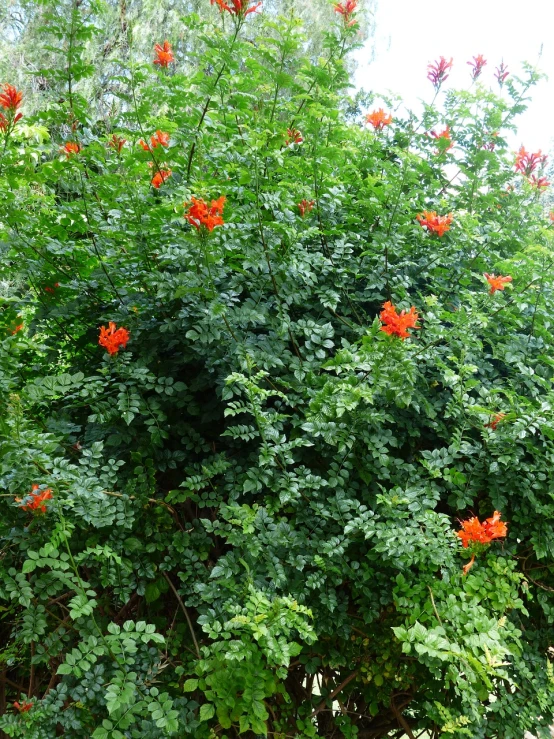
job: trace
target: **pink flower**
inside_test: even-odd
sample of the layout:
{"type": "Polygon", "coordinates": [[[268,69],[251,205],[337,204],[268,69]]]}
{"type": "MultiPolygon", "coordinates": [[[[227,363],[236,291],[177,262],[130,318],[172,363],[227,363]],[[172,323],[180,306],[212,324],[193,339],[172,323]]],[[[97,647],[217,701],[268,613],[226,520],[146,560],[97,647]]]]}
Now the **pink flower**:
{"type": "Polygon", "coordinates": [[[452,68],[453,62],[452,58],[448,62],[444,56],[440,56],[439,60],[434,62],[433,64],[429,64],[427,68],[428,70],[427,77],[432,83],[436,90],[438,90],[443,82],[448,78],[447,72],[452,68]]]}
{"type": "Polygon", "coordinates": [[[476,80],[481,74],[483,68],[487,63],[482,54],[473,57],[472,61],[469,61],[466,63],[472,67],[471,75],[473,80],[476,80]]]}

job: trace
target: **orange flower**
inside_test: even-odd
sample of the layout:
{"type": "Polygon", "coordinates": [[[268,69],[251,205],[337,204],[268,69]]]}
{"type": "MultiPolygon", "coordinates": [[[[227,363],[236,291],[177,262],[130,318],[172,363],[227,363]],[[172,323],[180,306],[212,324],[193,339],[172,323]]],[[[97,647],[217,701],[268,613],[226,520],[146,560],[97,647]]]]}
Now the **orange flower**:
{"type": "Polygon", "coordinates": [[[139,145],[146,151],[150,151],[158,146],[168,147],[170,139],[170,134],[157,130],[155,134],[150,137],[150,145],[146,143],[143,139],[139,140],[139,145]]]}
{"type": "Polygon", "coordinates": [[[542,154],[541,150],[535,153],[528,153],[522,145],[516,155],[515,170],[529,177],[530,177],[537,167],[545,164],[547,160],[547,156],[542,154]]]}
{"type": "Polygon", "coordinates": [[[422,227],[426,227],[429,232],[435,233],[441,238],[444,234],[444,233],[450,230],[450,225],[453,220],[453,215],[451,214],[440,216],[435,212],[423,211],[423,213],[417,215],[416,217],[422,227]]]}
{"type": "Polygon", "coordinates": [[[112,355],[117,354],[121,347],[125,348],[130,336],[129,331],[122,327],[116,329],[116,324],[110,320],[108,330],[103,325],[100,329],[99,345],[105,347],[109,354],[112,355]]]}
{"type": "Polygon", "coordinates": [[[534,187],[539,190],[545,189],[545,188],[549,187],[551,183],[544,176],[540,177],[535,177],[537,176],[533,175],[529,178],[529,183],[534,187]]]}
{"type": "Polygon", "coordinates": [[[512,276],[496,276],[493,274],[484,273],[484,276],[488,282],[490,286],[490,294],[492,295],[496,290],[503,291],[506,284],[512,282],[512,276]]]}
{"type": "Polygon", "coordinates": [[[492,419],[489,423],[485,424],[485,426],[494,430],[496,429],[498,424],[506,417],[506,414],[499,412],[493,415],[492,419]]]}
{"type": "Polygon", "coordinates": [[[471,75],[473,80],[476,80],[480,75],[484,66],[488,63],[481,54],[474,57],[472,61],[466,63],[472,67],[471,75]]]}
{"type": "Polygon", "coordinates": [[[233,15],[239,17],[239,19],[243,19],[249,14],[255,12],[262,4],[261,0],[254,5],[248,7],[253,0],[230,0],[230,5],[223,0],[210,0],[210,5],[217,4],[221,12],[227,11],[233,15]]]}
{"type": "Polygon", "coordinates": [[[287,133],[288,137],[285,142],[285,146],[289,146],[292,142],[293,143],[299,144],[303,142],[303,138],[301,132],[294,128],[288,128],[287,133]]]}
{"type": "Polygon", "coordinates": [[[212,200],[210,206],[202,199],[198,199],[192,196],[192,202],[184,216],[187,221],[198,230],[204,227],[210,232],[213,231],[214,227],[223,225],[224,223],[222,216],[226,197],[222,196],[216,200],[212,200]]]}
{"type": "Polygon", "coordinates": [[[167,68],[169,64],[174,61],[174,57],[172,51],[172,47],[166,39],[163,44],[164,45],[156,44],[154,48],[156,57],[153,62],[155,65],[159,65],[160,67],[167,68]]]}
{"type": "Polygon", "coordinates": [[[120,154],[127,140],[121,137],[114,133],[108,143],[109,146],[114,149],[120,154]]]}
{"type": "Polygon", "coordinates": [[[27,712],[33,707],[33,703],[29,702],[25,702],[21,704],[17,701],[13,703],[13,707],[21,713],[27,712]]]}
{"type": "Polygon", "coordinates": [[[77,154],[80,152],[81,148],[79,144],[75,142],[66,142],[64,146],[62,147],[60,151],[66,154],[66,158],[69,159],[73,154],[77,154]]]}
{"type": "Polygon", "coordinates": [[[383,324],[380,330],[390,335],[395,335],[399,337],[403,340],[411,336],[407,331],[408,327],[418,329],[421,327],[416,323],[419,317],[417,311],[413,305],[407,313],[404,309],[399,313],[389,300],[383,304],[383,309],[380,314],[380,319],[383,324]]]}
{"type": "Polygon", "coordinates": [[[375,130],[381,131],[386,126],[391,124],[393,120],[392,114],[388,114],[381,108],[366,115],[366,121],[372,125],[375,130]]]}
{"type": "Polygon", "coordinates": [[[462,529],[455,533],[461,539],[463,547],[466,548],[473,543],[488,545],[495,539],[502,538],[507,535],[507,523],[500,521],[501,513],[495,510],[493,516],[481,523],[476,516],[460,522],[462,529]]]}
{"type": "Polygon", "coordinates": [[[431,132],[431,136],[435,138],[439,144],[439,148],[437,151],[438,154],[443,153],[450,150],[454,146],[451,136],[450,131],[450,127],[447,125],[443,131],[436,133],[433,129],[431,132]]]}
{"type": "Polygon", "coordinates": [[[52,499],[52,492],[49,488],[41,492],[34,492],[40,490],[40,486],[36,484],[32,484],[32,491],[26,498],[30,497],[31,501],[27,503],[22,502],[21,498],[15,498],[15,501],[20,504],[19,506],[22,510],[29,511],[37,511],[40,513],[46,513],[46,508],[44,501],[52,499]]]}
{"type": "Polygon", "coordinates": [[[315,200],[310,201],[303,199],[298,205],[299,210],[302,217],[304,217],[305,213],[309,213],[313,208],[315,204],[315,200]]]}
{"type": "Polygon", "coordinates": [[[54,294],[56,289],[60,287],[59,283],[57,281],[52,287],[48,286],[44,287],[44,291],[50,293],[50,294],[54,294]]]}
{"type": "Polygon", "coordinates": [[[159,189],[162,184],[172,175],[172,171],[168,169],[169,170],[159,170],[154,176],[151,180],[151,184],[154,188],[159,189]]]}
{"type": "Polygon", "coordinates": [[[551,222],[554,222],[554,211],[550,211],[549,214],[549,218],[551,222]]]}
{"type": "Polygon", "coordinates": [[[14,329],[11,332],[12,336],[16,334],[24,328],[24,324],[22,323],[17,325],[16,325],[14,329]]]}
{"type": "Polygon", "coordinates": [[[346,27],[351,27],[357,24],[357,20],[352,18],[352,14],[353,15],[357,8],[357,0],[346,0],[343,2],[339,2],[334,5],[335,12],[343,16],[344,23],[346,27]]]}
{"type": "Polygon", "coordinates": [[[443,82],[448,78],[448,70],[452,68],[453,62],[452,58],[448,62],[445,57],[441,56],[439,60],[427,66],[428,72],[427,77],[432,83],[436,90],[438,90],[443,82]]]}
{"type": "Polygon", "coordinates": [[[15,87],[6,83],[2,85],[2,93],[0,93],[0,105],[7,110],[13,112],[18,109],[21,104],[23,96],[22,92],[17,91],[15,87]]]}

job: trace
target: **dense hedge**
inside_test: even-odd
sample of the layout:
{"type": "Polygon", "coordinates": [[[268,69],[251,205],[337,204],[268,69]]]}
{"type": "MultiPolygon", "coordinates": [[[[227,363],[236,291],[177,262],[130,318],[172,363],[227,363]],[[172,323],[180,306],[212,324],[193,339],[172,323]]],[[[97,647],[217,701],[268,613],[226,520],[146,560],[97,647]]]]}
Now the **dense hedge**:
{"type": "Polygon", "coordinates": [[[183,30],[207,49],[196,74],[176,73],[171,46],[152,38],[153,63],[123,66],[110,110],[94,121],[79,87],[91,72],[79,52],[92,33],[80,2],[45,31],[43,42],[63,53],[65,61],[49,72],[67,93],[32,118],[14,88],[4,87],[0,188],[0,471],[2,515],[0,526],[0,727],[9,738],[48,739],[271,736],[370,739],[427,736],[520,739],[527,728],[543,738],[553,713],[554,672],[548,658],[554,618],[554,546],[553,287],[552,224],[545,207],[544,156],[508,150],[505,138],[538,75],[526,68],[523,80],[474,58],[465,91],[448,90],[449,59],[429,67],[429,100],[421,117],[400,115],[366,95],[347,98],[346,56],[356,42],[355,3],[340,4],[321,59],[307,60],[295,16],[273,21],[244,0],[220,1],[221,26],[190,15],[183,30]]]}

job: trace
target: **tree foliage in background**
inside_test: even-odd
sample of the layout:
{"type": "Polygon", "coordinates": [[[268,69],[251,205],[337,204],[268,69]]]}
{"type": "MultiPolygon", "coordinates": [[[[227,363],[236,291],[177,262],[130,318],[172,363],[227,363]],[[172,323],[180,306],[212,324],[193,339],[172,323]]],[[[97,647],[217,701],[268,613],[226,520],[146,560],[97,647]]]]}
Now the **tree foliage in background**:
{"type": "Polygon", "coordinates": [[[31,116],[24,103],[4,106],[0,170],[0,504],[0,730],[16,739],[131,739],[252,737],[373,739],[426,736],[519,739],[527,729],[544,738],[553,714],[554,529],[553,288],[552,223],[543,205],[542,161],[508,151],[504,140],[538,75],[531,68],[497,82],[484,73],[464,91],[444,91],[445,69],[428,71],[436,93],[421,115],[400,119],[348,98],[347,56],[357,41],[353,13],[335,14],[316,59],[305,55],[306,43],[295,16],[224,11],[214,26],[204,5],[182,20],[181,33],[203,56],[191,67],[175,43],[175,62],[155,66],[153,49],[167,34],[140,40],[152,53],[144,60],[113,50],[120,71],[110,81],[113,104],[100,114],[88,94],[99,73],[86,54],[98,31],[86,1],[51,10],[35,52],[58,61],[42,71],[47,89],[59,92],[31,116]],[[462,521],[482,538],[465,549],[456,534],[462,521]],[[471,518],[492,519],[489,531],[471,518]]]}

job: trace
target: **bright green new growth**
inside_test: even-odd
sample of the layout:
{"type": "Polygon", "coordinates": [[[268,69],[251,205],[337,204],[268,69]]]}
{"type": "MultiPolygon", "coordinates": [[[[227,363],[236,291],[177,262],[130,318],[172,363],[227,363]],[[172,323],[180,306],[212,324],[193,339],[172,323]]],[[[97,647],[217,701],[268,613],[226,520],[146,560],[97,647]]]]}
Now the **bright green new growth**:
{"type": "Polygon", "coordinates": [[[391,110],[392,121],[374,129],[364,118],[374,108],[371,95],[348,96],[347,58],[358,32],[337,13],[317,59],[306,58],[298,20],[256,12],[234,24],[207,4],[183,20],[181,31],[203,54],[198,64],[179,58],[165,69],[125,54],[101,117],[87,96],[94,73],[83,51],[96,32],[93,8],[84,1],[54,15],[39,40],[58,61],[45,74],[52,94],[44,105],[27,91],[21,109],[24,116],[1,141],[0,268],[0,553],[0,730],[16,739],[135,739],[244,737],[366,739],[467,736],[476,739],[521,739],[526,729],[543,738],[553,717],[554,528],[553,287],[552,227],[541,190],[516,171],[505,138],[538,76],[531,68],[498,88],[491,74],[461,93],[443,89],[418,118],[391,110]],[[496,509],[508,524],[508,535],[483,548],[466,576],[462,570],[471,554],[455,535],[461,519],[490,517],[496,509]],[[387,336],[379,317],[387,300],[399,312],[415,307],[421,328],[387,336]],[[209,204],[223,196],[223,225],[200,229],[184,218],[194,198],[209,204]],[[424,210],[453,218],[441,236],[416,220],[424,210]],[[123,343],[98,345],[100,327],[112,323],[130,333],[123,343]],[[430,134],[449,125],[454,146],[449,149],[430,134]],[[159,131],[170,135],[169,146],[140,147],[159,131]],[[492,294],[484,273],[513,278],[492,294]],[[44,514],[31,497],[51,490],[44,514]]]}

